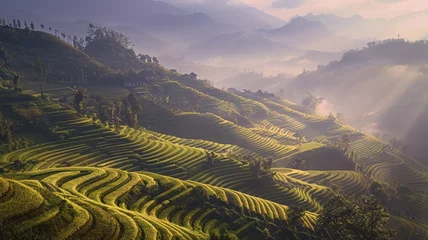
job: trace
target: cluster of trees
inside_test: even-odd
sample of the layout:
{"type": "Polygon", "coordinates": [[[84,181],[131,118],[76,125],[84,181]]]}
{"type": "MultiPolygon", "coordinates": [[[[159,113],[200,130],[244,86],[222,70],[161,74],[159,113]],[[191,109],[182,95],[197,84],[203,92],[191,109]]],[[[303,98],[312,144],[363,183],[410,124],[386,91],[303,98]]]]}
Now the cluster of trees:
{"type": "Polygon", "coordinates": [[[273,161],[271,158],[267,158],[269,159],[258,159],[246,160],[251,163],[250,164],[250,170],[252,175],[254,179],[258,180],[264,178],[273,178],[274,175],[275,177],[276,172],[272,172],[271,167],[272,169],[273,161]]]}
{"type": "Polygon", "coordinates": [[[171,96],[162,97],[161,93],[156,95],[156,91],[152,91],[152,95],[149,96],[150,100],[150,101],[167,109],[174,112],[199,112],[200,110],[200,101],[201,100],[192,98],[186,97],[181,99],[173,100],[172,101],[171,96]]]}
{"type": "Polygon", "coordinates": [[[130,49],[133,45],[129,38],[123,34],[112,29],[104,27],[96,26],[95,25],[91,23],[88,27],[87,31],[87,35],[85,39],[86,44],[88,45],[94,42],[102,40],[107,41],[112,41],[116,42],[120,44],[127,49],[130,49]]]}
{"type": "Polygon", "coordinates": [[[146,63],[150,63],[159,64],[159,60],[155,57],[152,57],[146,54],[138,54],[138,60],[139,58],[142,62],[146,63]]]}
{"type": "Polygon", "coordinates": [[[400,185],[395,189],[390,188],[388,184],[377,180],[373,180],[370,184],[368,188],[369,193],[373,195],[377,199],[385,206],[386,206],[391,210],[389,211],[394,211],[398,212],[403,210],[403,203],[409,200],[411,196],[414,192],[406,185],[400,185]]]}
{"type": "Polygon", "coordinates": [[[0,154],[4,154],[10,152],[20,149],[29,147],[33,144],[32,141],[31,141],[26,138],[17,138],[13,136],[13,126],[14,126],[13,122],[5,118],[4,117],[2,113],[0,113],[0,154]]]}
{"type": "Polygon", "coordinates": [[[28,25],[26,20],[22,24],[20,19],[14,19],[11,21],[4,18],[0,18],[0,26],[7,26],[15,28],[17,28],[22,29],[20,28],[35,30],[35,26],[33,22],[30,22],[28,25]]]}
{"type": "Polygon", "coordinates": [[[73,94],[73,105],[76,111],[81,114],[86,114],[93,117],[94,119],[99,120],[104,123],[109,123],[116,126],[123,124],[132,127],[137,127],[139,122],[138,117],[142,111],[142,106],[140,100],[136,94],[132,92],[125,98],[121,100],[118,98],[112,101],[100,94],[93,97],[92,98],[86,88],[79,87],[70,88],[73,94]]]}
{"type": "Polygon", "coordinates": [[[356,239],[379,240],[385,240],[394,239],[396,232],[395,230],[387,228],[389,214],[381,203],[374,197],[363,196],[359,204],[348,201],[343,196],[337,195],[326,202],[316,224],[316,234],[327,239],[356,239]]]}
{"type": "Polygon", "coordinates": [[[207,167],[212,167],[214,164],[216,160],[216,154],[214,152],[210,152],[206,151],[206,157],[205,162],[204,162],[207,167]]]}
{"type": "Polygon", "coordinates": [[[313,112],[316,112],[317,108],[324,102],[324,98],[320,97],[316,97],[311,94],[307,94],[302,100],[302,105],[307,108],[313,112]]]}
{"type": "Polygon", "coordinates": [[[288,164],[288,168],[291,168],[306,171],[304,170],[309,170],[311,166],[310,167],[310,162],[307,160],[306,160],[299,158],[295,158],[288,164]]]}

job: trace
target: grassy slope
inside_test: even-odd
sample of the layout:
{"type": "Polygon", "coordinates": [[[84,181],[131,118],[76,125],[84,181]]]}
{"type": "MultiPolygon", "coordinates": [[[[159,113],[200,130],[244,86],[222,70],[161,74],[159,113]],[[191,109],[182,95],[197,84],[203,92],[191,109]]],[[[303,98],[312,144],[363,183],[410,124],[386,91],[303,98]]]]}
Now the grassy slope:
{"type": "Polygon", "coordinates": [[[34,63],[37,55],[44,62],[47,68],[47,80],[59,80],[70,81],[72,78],[76,82],[78,77],[81,77],[83,68],[84,73],[88,75],[92,75],[96,72],[98,76],[101,74],[114,74],[114,71],[93,60],[89,56],[73,47],[69,44],[59,39],[55,36],[47,33],[34,31],[32,32],[24,30],[5,27],[0,26],[0,40],[8,53],[14,65],[14,70],[26,77],[35,77],[36,73],[34,69],[34,63]]]}

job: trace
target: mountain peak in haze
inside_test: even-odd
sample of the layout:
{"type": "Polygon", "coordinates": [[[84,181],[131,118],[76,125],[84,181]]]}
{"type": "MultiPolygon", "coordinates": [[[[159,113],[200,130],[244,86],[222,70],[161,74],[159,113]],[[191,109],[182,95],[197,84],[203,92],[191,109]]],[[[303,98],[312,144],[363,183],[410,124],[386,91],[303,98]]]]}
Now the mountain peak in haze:
{"type": "Polygon", "coordinates": [[[344,29],[360,22],[364,21],[364,18],[359,15],[354,15],[350,17],[343,17],[332,14],[323,14],[315,15],[312,13],[308,13],[307,15],[300,17],[311,21],[318,21],[324,25],[329,29],[329,31],[335,32],[344,29]]]}
{"type": "Polygon", "coordinates": [[[286,36],[299,35],[303,33],[307,34],[308,33],[316,35],[328,35],[329,33],[328,29],[319,21],[312,21],[302,17],[298,16],[293,18],[286,24],[282,27],[274,29],[261,29],[257,31],[263,33],[270,35],[277,36],[286,36]]]}

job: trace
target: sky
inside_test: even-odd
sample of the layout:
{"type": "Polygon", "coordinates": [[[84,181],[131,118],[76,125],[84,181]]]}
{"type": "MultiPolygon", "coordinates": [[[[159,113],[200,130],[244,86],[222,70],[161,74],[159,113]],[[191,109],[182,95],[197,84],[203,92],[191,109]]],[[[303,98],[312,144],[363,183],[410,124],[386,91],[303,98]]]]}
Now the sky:
{"type": "Polygon", "coordinates": [[[330,13],[341,16],[347,17],[358,14],[365,18],[371,19],[384,18],[388,19],[409,13],[426,9],[428,9],[428,0],[233,0],[234,2],[239,1],[286,20],[297,15],[305,15],[310,12],[315,14],[330,13]]]}

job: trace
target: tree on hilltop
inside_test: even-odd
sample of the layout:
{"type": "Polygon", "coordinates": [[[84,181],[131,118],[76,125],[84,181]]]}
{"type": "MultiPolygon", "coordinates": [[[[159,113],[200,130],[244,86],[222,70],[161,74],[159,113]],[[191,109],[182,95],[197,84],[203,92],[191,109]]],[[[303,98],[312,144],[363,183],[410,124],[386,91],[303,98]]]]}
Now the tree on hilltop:
{"type": "Polygon", "coordinates": [[[130,49],[133,45],[132,43],[127,36],[110,28],[95,26],[94,24],[90,23],[88,27],[87,32],[86,41],[88,45],[93,42],[101,40],[114,41],[120,44],[127,49],[130,49]]]}

